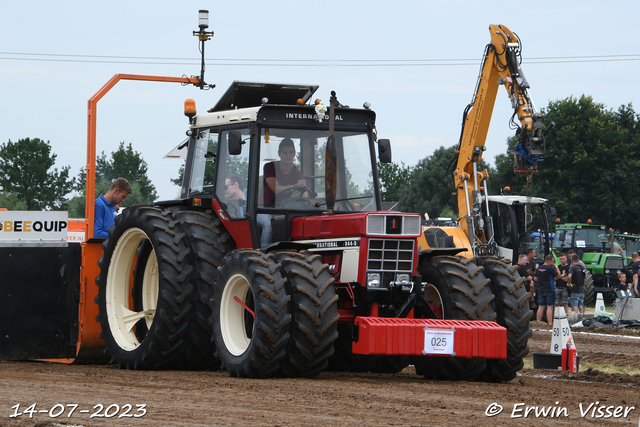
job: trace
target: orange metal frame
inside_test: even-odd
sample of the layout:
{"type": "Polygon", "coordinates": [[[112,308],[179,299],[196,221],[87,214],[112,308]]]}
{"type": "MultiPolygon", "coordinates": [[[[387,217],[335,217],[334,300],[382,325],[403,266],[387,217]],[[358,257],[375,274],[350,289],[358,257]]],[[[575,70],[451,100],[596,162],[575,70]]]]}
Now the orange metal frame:
{"type": "Polygon", "coordinates": [[[117,74],[98,91],[88,102],[88,132],[86,176],[86,184],[85,219],[87,223],[87,239],[93,236],[94,226],[94,200],[93,195],[95,191],[96,139],[97,109],[97,103],[121,80],[128,80],[181,83],[186,84],[195,84],[199,83],[199,79],[194,77],[190,78],[186,77],[171,77],[127,74],[117,74]]]}
{"type": "MultiPolygon", "coordinates": [[[[102,352],[104,341],[100,338],[101,328],[96,319],[98,308],[94,301],[98,291],[95,281],[99,274],[98,260],[103,256],[101,240],[93,240],[94,224],[94,203],[95,183],[97,104],[120,80],[129,80],[191,84],[199,84],[199,78],[153,76],[145,75],[117,74],[104,85],[88,102],[88,127],[86,179],[85,222],[85,241],[82,245],[82,263],[80,277],[79,326],[76,359],[92,359],[103,357],[102,352]]],[[[56,361],[69,363],[73,361],[69,359],[60,359],[56,361]]]]}

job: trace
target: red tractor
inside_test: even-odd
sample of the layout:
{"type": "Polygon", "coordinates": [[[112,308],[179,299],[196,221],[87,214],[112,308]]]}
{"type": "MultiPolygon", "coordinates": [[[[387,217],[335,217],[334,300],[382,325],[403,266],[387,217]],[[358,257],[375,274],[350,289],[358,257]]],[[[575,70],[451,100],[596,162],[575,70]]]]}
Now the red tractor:
{"type": "Polygon", "coordinates": [[[523,283],[507,262],[494,257],[476,259],[457,256],[462,249],[446,243],[437,248],[421,250],[416,241],[423,231],[419,214],[382,211],[375,150],[380,162],[391,162],[390,140],[376,139],[375,114],[366,103],[362,110],[341,105],[333,92],[328,107],[321,101],[309,102],[318,86],[263,84],[235,82],[216,105],[205,113],[197,114],[193,100],[185,102],[185,113],[189,119],[188,139],[176,151],[186,159],[180,199],[127,208],[118,216],[104,244],[98,280],[98,318],[111,360],[122,368],[145,369],[170,368],[223,369],[238,377],[314,376],[327,369],[396,372],[411,364],[427,378],[506,380],[514,378],[528,352],[529,316],[524,316],[525,324],[506,325],[529,309],[523,283]]]}

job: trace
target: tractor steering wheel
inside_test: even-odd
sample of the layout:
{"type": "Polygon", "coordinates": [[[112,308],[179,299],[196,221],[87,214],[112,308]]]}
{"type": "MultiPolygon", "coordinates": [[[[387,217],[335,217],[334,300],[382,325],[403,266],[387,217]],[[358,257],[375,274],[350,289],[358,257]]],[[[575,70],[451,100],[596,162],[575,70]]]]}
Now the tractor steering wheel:
{"type": "Polygon", "coordinates": [[[271,204],[273,206],[275,206],[275,202],[278,197],[291,191],[291,197],[295,197],[299,198],[303,197],[304,192],[310,195],[314,194],[312,190],[306,186],[302,186],[292,186],[279,191],[272,197],[271,204]],[[293,196],[294,192],[298,192],[299,196],[293,196]]]}

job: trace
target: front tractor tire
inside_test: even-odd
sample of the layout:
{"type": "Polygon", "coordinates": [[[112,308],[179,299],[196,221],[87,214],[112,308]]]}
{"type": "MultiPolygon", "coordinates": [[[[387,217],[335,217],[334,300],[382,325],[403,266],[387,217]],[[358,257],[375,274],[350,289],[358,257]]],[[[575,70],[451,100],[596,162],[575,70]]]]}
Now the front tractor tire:
{"type": "Polygon", "coordinates": [[[526,291],[524,283],[525,279],[520,277],[517,273],[518,267],[512,265],[505,259],[494,257],[478,258],[478,264],[484,266],[486,276],[491,280],[490,285],[495,298],[495,302],[497,317],[497,323],[507,329],[507,359],[493,359],[487,360],[487,366],[480,379],[489,382],[496,382],[509,381],[515,378],[518,372],[524,365],[523,360],[529,353],[528,339],[533,335],[530,326],[530,320],[533,314],[529,307],[530,293],[526,291]]]}
{"type": "Polygon", "coordinates": [[[281,272],[286,281],[286,289],[291,298],[290,311],[292,318],[289,341],[287,345],[287,355],[281,365],[281,372],[284,376],[293,377],[314,377],[327,368],[329,358],[334,354],[333,342],[338,338],[337,326],[339,317],[337,304],[338,298],[333,285],[334,279],[329,272],[327,265],[323,263],[320,255],[307,251],[300,252],[281,252],[275,254],[277,260],[281,265],[281,272]]]}
{"type": "Polygon", "coordinates": [[[115,224],[110,230],[108,239],[103,243],[104,255],[99,261],[101,271],[96,281],[99,288],[96,299],[99,309],[97,319],[101,325],[107,351],[111,356],[111,362],[125,369],[157,369],[169,367],[181,354],[183,347],[184,332],[187,327],[187,315],[191,307],[189,298],[193,288],[189,281],[192,268],[187,261],[189,249],[185,242],[186,238],[167,210],[149,206],[138,206],[125,209],[115,220],[115,224]],[[135,268],[137,255],[144,259],[135,268]]]}
{"type": "MultiPolygon", "coordinates": [[[[492,321],[496,320],[496,314],[494,306],[494,296],[491,290],[490,282],[483,273],[483,268],[478,266],[474,260],[457,256],[436,256],[421,259],[418,269],[425,285],[424,294],[426,299],[438,317],[445,319],[462,320],[475,320],[492,321]]],[[[471,359],[451,357],[425,356],[427,357],[413,357],[417,373],[423,375],[426,379],[447,380],[474,380],[486,369],[486,359],[471,359]]]]}
{"type": "Polygon", "coordinates": [[[281,361],[285,357],[290,327],[289,298],[285,288],[285,281],[280,272],[280,267],[273,254],[267,254],[257,250],[236,250],[226,256],[214,282],[213,297],[210,302],[212,311],[211,323],[217,356],[220,360],[222,367],[233,377],[266,378],[272,376],[279,371],[281,361]]]}

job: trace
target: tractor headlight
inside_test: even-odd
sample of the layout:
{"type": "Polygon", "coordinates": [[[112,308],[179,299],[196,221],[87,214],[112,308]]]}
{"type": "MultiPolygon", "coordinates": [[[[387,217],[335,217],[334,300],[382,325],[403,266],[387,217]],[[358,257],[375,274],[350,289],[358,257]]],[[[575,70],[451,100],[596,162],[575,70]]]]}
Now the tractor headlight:
{"type": "Polygon", "coordinates": [[[367,276],[367,287],[380,287],[381,282],[380,281],[380,274],[378,273],[368,273],[367,276]]]}
{"type": "Polygon", "coordinates": [[[610,270],[609,269],[605,269],[605,274],[609,274],[610,272],[610,270]]]}
{"type": "Polygon", "coordinates": [[[409,285],[410,283],[410,275],[408,274],[398,274],[397,277],[397,284],[402,285],[409,285]]]}

